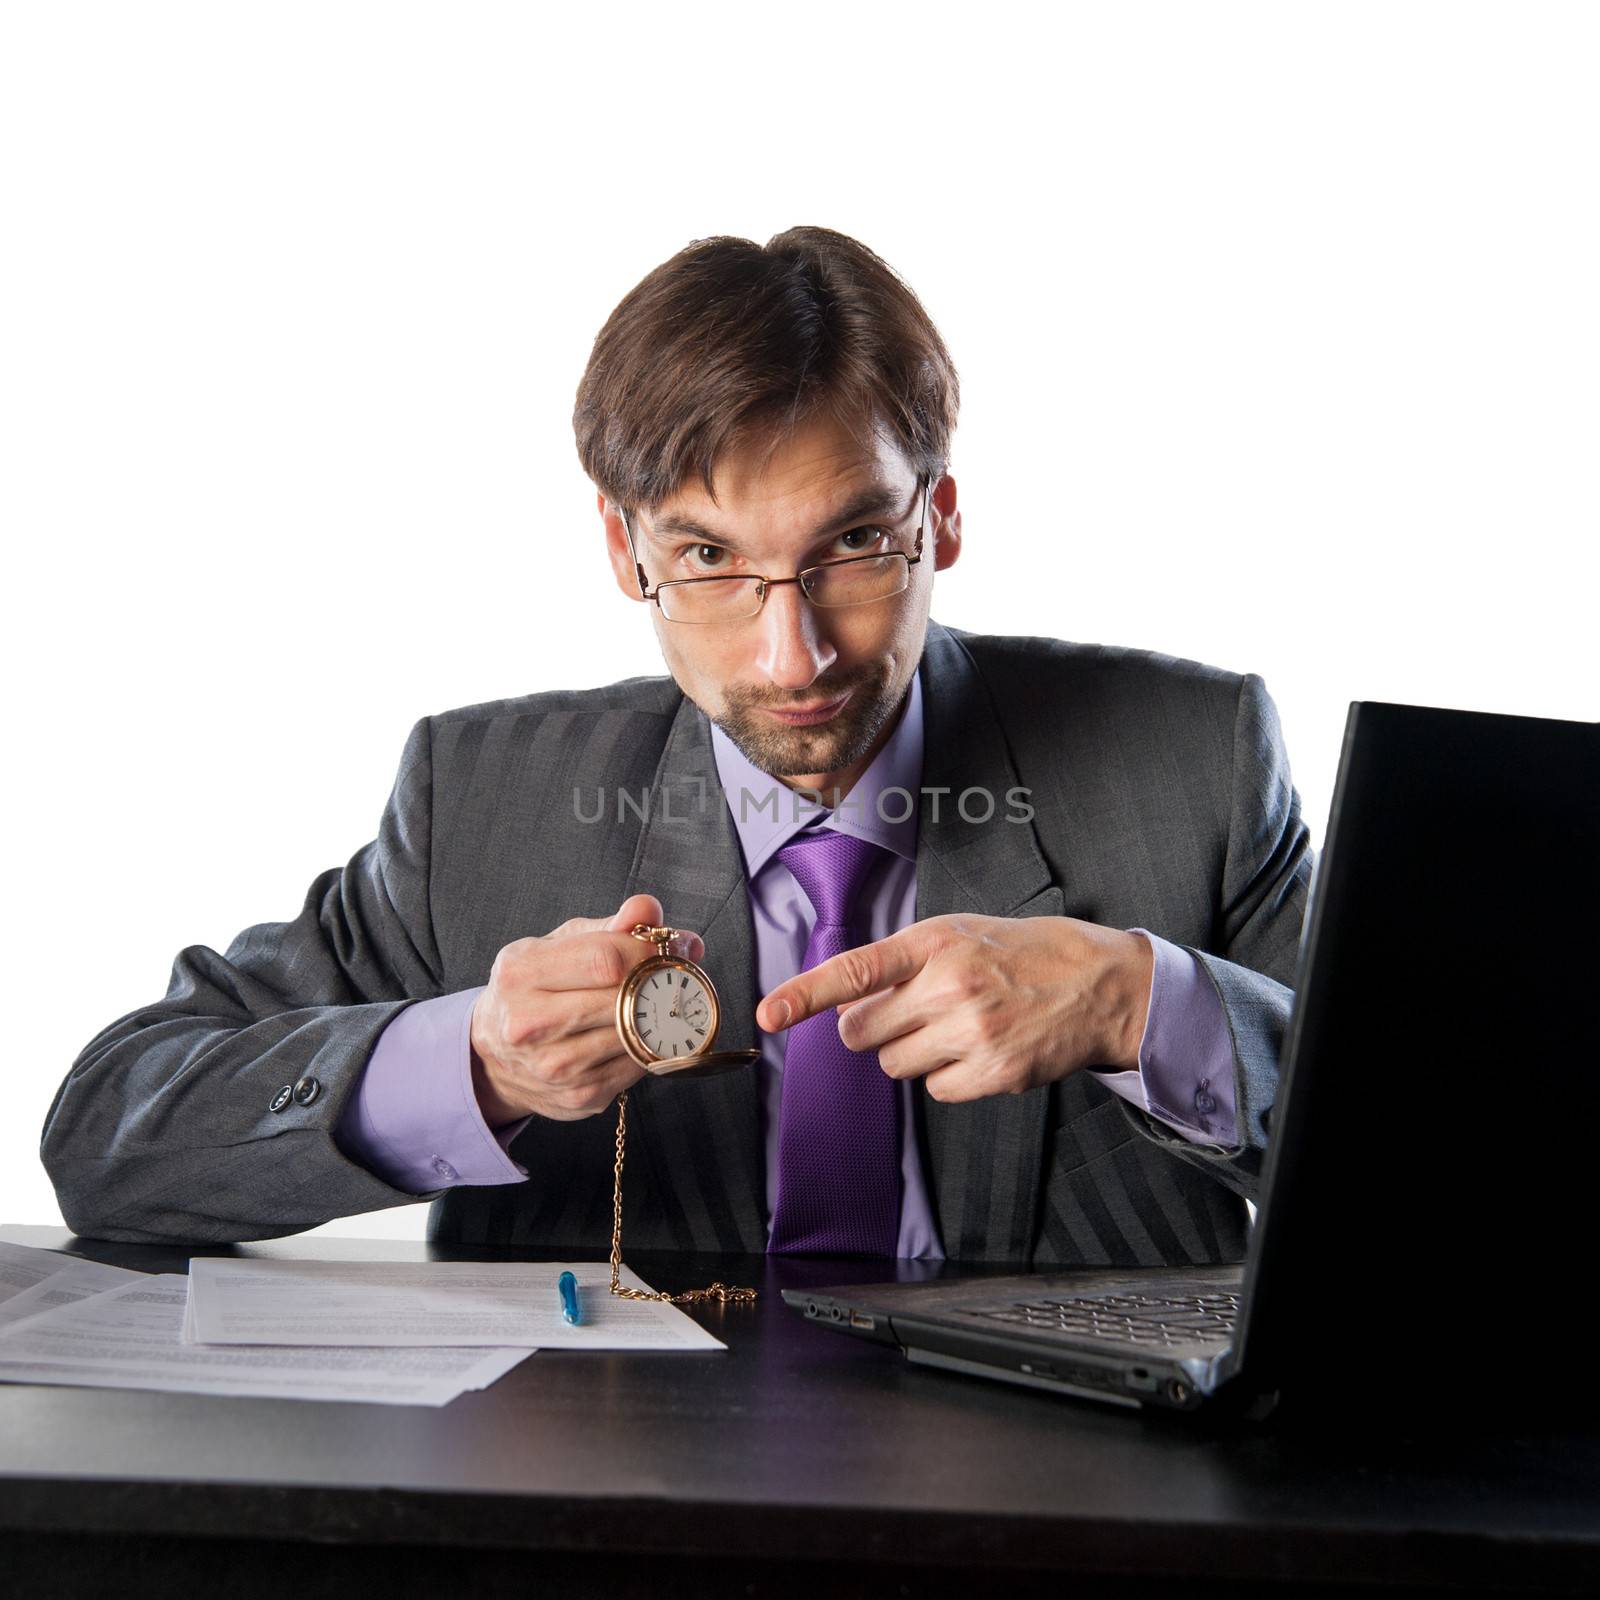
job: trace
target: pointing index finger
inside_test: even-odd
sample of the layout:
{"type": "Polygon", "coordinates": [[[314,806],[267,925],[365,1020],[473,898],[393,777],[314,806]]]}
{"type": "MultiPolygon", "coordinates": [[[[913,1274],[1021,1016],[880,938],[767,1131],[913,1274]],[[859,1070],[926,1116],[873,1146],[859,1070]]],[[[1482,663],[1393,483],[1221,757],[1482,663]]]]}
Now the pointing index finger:
{"type": "Polygon", "coordinates": [[[912,978],[924,966],[929,950],[915,923],[881,940],[849,949],[776,986],[758,1006],[756,1020],[766,1032],[780,1031],[830,1007],[854,1001],[912,978]]]}

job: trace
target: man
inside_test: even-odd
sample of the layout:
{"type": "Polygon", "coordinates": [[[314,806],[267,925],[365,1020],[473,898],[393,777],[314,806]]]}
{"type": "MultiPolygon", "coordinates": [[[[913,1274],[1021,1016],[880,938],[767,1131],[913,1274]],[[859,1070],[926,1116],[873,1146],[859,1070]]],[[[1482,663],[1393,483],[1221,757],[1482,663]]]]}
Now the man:
{"type": "Polygon", "coordinates": [[[797,228],[768,242],[701,240],[647,275],[607,320],[579,390],[574,424],[619,588],[648,610],[671,675],[534,695],[425,717],[413,730],[376,841],[314,882],[298,919],[246,929],[223,956],[199,946],[181,952],[167,997],[110,1025],[80,1055],[48,1116],[42,1150],[69,1226],[101,1238],[231,1240],[287,1234],[345,1214],[430,1198],[433,1239],[553,1250],[605,1248],[611,1228],[612,1104],[629,1091],[628,1246],[1138,1264],[1239,1260],[1260,1169],[1312,860],[1271,702],[1259,680],[1139,651],[967,633],[930,621],[934,574],[959,558],[962,525],[948,459],[959,390],[947,350],[912,292],[868,249],[827,229],[797,228]],[[618,985],[651,950],[629,930],[667,922],[719,987],[722,1049],[761,1048],[756,1068],[692,1081],[642,1077],[614,1027],[618,985]]]}

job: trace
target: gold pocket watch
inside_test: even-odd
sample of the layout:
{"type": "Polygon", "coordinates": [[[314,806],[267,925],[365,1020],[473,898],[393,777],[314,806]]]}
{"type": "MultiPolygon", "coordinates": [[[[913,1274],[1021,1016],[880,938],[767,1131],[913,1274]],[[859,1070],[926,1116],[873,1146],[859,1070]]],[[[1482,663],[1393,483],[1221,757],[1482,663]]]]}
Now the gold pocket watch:
{"type": "MultiPolygon", "coordinates": [[[[689,1078],[708,1076],[753,1065],[760,1057],[760,1049],[714,1050],[721,1017],[718,995],[707,973],[690,959],[667,954],[678,929],[641,923],[629,930],[634,937],[655,944],[657,952],[634,967],[619,986],[615,1010],[616,1029],[630,1058],[652,1076],[689,1078]]],[[[688,1303],[709,1300],[724,1304],[755,1301],[756,1290],[717,1284],[675,1295],[631,1289],[621,1286],[621,1183],[625,1145],[627,1093],[619,1095],[615,1151],[610,1293],[618,1298],[688,1303]]]]}
{"type": "Polygon", "coordinates": [[[656,945],[658,951],[635,966],[618,988],[615,1023],[627,1052],[636,1063],[655,1076],[705,1077],[752,1064],[761,1056],[758,1049],[719,1051],[713,1049],[721,1019],[719,999],[709,976],[693,961],[667,953],[679,930],[640,923],[630,930],[633,936],[656,945]]]}

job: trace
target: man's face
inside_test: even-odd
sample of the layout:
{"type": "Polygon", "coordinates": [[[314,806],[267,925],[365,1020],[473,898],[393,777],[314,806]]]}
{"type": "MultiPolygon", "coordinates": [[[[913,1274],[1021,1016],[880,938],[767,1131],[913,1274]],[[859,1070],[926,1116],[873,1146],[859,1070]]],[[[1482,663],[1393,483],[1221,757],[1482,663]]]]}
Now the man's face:
{"type": "MultiPolygon", "coordinates": [[[[956,560],[960,539],[954,480],[946,475],[931,491],[921,561],[910,569],[908,589],[886,599],[844,607],[816,608],[793,583],[770,589],[758,615],[734,622],[687,624],[668,621],[653,603],[650,610],[664,658],[679,687],[720,727],[755,766],[798,787],[846,792],[887,737],[922,653],[935,571],[956,560]],[[823,719],[801,724],[777,713],[824,707],[839,700],[823,719]]],[[[912,467],[895,443],[880,433],[869,450],[833,419],[817,419],[775,451],[732,453],[714,470],[718,505],[695,482],[654,512],[633,518],[636,549],[649,583],[730,573],[790,578],[809,565],[892,548],[912,553],[923,499],[912,467]],[[844,516],[873,490],[882,496],[876,510],[844,516]],[[883,539],[859,530],[884,529],[883,539]]],[[[614,572],[625,595],[640,599],[618,509],[600,497],[614,572]]]]}

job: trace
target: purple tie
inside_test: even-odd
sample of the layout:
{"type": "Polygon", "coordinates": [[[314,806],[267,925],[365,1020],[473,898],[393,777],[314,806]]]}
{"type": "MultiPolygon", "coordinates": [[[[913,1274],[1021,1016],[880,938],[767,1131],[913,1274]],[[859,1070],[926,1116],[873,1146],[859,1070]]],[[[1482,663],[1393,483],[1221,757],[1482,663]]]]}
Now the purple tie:
{"type": "MultiPolygon", "coordinates": [[[[855,1052],[841,1044],[836,1010],[832,1006],[788,1029],[781,1090],[777,1186],[768,1252],[895,1256],[898,1236],[901,1180],[898,1084],[883,1072],[876,1051],[855,1052]]],[[[776,852],[815,908],[816,920],[805,951],[802,972],[865,941],[853,904],[867,872],[888,853],[877,844],[827,828],[802,834],[776,852]]]]}

